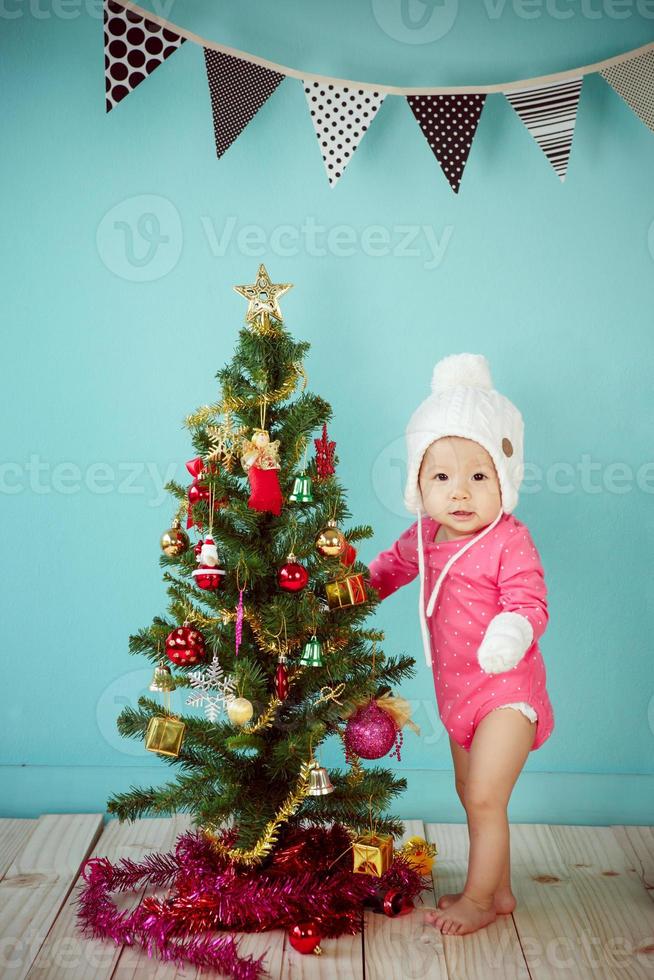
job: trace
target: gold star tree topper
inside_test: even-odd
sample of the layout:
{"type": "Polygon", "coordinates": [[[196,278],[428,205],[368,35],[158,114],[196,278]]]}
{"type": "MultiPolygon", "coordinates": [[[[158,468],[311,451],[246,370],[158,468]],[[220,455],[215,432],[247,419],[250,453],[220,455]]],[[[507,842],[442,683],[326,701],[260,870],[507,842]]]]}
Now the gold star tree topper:
{"type": "Polygon", "coordinates": [[[284,322],[278,301],[281,296],[292,288],[293,284],[276,284],[272,283],[265,267],[262,263],[259,268],[257,279],[255,284],[234,286],[235,291],[248,300],[248,307],[246,315],[246,321],[251,324],[261,326],[265,325],[267,318],[272,317],[279,322],[284,322]]]}

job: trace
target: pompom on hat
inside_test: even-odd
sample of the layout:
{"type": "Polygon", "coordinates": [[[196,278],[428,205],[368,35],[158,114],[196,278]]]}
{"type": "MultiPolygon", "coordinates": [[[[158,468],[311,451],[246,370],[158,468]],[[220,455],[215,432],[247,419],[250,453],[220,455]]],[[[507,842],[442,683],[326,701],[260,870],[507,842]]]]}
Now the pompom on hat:
{"type": "Polygon", "coordinates": [[[446,357],[435,365],[432,378],[432,392],[415,411],[408,424],[406,434],[408,472],[404,498],[407,509],[418,516],[419,613],[426,664],[431,664],[431,644],[426,619],[432,615],[442,582],[453,564],[494,529],[504,513],[510,514],[518,503],[518,492],[524,475],[523,452],[523,419],[517,408],[493,387],[488,360],[481,354],[461,353],[446,357]],[[419,483],[419,472],[424,453],[435,440],[449,436],[457,436],[474,440],[487,450],[496,467],[501,493],[501,509],[493,521],[474,535],[448,559],[440,573],[425,608],[425,567],[422,518],[425,513],[419,483]]]}
{"type": "Polygon", "coordinates": [[[416,514],[425,513],[419,486],[419,472],[424,453],[435,440],[448,436],[457,436],[474,440],[485,448],[493,460],[500,483],[503,512],[508,514],[514,510],[518,501],[518,492],[524,475],[523,452],[523,439],[524,427],[521,413],[507,398],[494,389],[487,359],[481,354],[462,353],[448,356],[436,363],[432,375],[431,393],[413,413],[406,430],[407,462],[407,479],[404,498],[407,509],[416,514]]]}

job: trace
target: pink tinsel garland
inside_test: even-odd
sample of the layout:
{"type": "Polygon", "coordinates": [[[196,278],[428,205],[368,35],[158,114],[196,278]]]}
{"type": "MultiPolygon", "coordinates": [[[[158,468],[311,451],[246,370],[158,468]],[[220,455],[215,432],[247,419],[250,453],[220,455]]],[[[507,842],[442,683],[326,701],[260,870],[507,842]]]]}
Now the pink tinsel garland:
{"type": "MultiPolygon", "coordinates": [[[[89,858],[83,869],[84,886],[77,901],[79,926],[87,935],[111,939],[118,944],[142,946],[149,955],[184,966],[185,961],[200,968],[214,968],[236,980],[257,980],[264,973],[263,958],[239,957],[237,940],[232,936],[211,934],[223,930],[254,932],[290,927],[300,921],[315,920],[324,937],[358,933],[362,928],[361,913],[365,902],[382,890],[398,889],[409,898],[414,898],[431,883],[398,854],[382,878],[351,873],[350,839],[342,825],[289,829],[283,842],[263,865],[248,869],[219,854],[202,832],[188,831],[178,837],[174,852],[147,855],[140,863],[125,858],[113,865],[107,858],[89,858]],[[170,888],[166,897],[146,896],[131,910],[120,911],[110,897],[111,892],[135,892],[147,888],[170,888]]],[[[237,833],[233,830],[223,832],[222,843],[232,847],[237,833]]]]}

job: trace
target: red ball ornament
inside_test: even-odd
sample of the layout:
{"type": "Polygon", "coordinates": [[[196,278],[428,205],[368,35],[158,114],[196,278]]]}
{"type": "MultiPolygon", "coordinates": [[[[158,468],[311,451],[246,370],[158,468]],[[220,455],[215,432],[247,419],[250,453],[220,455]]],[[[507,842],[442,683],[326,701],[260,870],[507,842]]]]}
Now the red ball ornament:
{"type": "Polygon", "coordinates": [[[368,759],[377,759],[386,755],[394,745],[398,731],[397,727],[391,716],[377,705],[373,698],[369,703],[358,709],[349,719],[347,723],[344,736],[346,749],[361,758],[368,759]]]}
{"type": "Polygon", "coordinates": [[[166,654],[170,660],[179,666],[193,665],[202,662],[206,656],[206,650],[204,638],[201,632],[191,627],[182,626],[173,630],[166,639],[166,654]]]}
{"type": "Polygon", "coordinates": [[[318,924],[312,920],[298,923],[289,930],[289,942],[294,949],[303,954],[314,953],[319,955],[322,951],[319,945],[322,938],[318,924]]]}
{"type": "Polygon", "coordinates": [[[299,591],[305,587],[310,579],[307,570],[295,560],[295,555],[289,555],[287,563],[279,570],[277,579],[279,587],[287,591],[294,592],[299,591]]]}
{"type": "Polygon", "coordinates": [[[209,488],[195,481],[188,487],[188,499],[190,504],[193,505],[203,500],[209,500],[209,488]]]}

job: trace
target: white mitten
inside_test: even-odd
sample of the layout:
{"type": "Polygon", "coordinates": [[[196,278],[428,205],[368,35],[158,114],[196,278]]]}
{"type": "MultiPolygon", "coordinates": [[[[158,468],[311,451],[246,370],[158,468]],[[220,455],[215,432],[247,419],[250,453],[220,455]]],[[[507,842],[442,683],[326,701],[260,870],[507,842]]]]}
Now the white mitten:
{"type": "Polygon", "coordinates": [[[478,662],[485,672],[495,674],[511,669],[518,664],[533,642],[533,628],[528,619],[518,613],[510,612],[502,612],[495,616],[490,622],[477,653],[478,662]]]}

